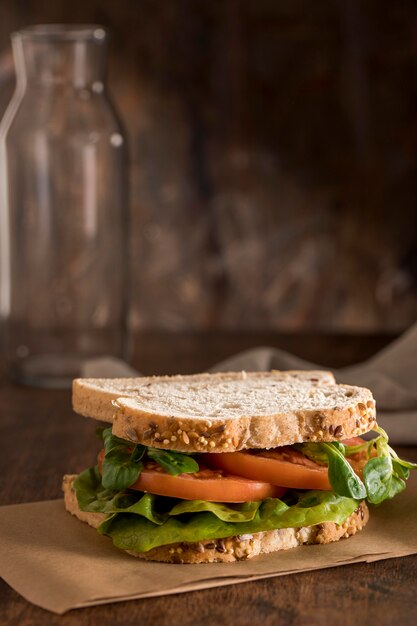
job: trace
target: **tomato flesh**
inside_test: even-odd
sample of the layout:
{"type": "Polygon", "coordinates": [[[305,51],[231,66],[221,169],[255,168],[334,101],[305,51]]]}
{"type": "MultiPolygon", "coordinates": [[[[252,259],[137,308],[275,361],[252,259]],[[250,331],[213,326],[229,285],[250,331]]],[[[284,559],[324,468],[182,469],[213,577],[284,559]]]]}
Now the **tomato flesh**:
{"type": "MultiPolygon", "coordinates": [[[[328,477],[328,465],[320,465],[291,446],[283,446],[269,450],[232,452],[234,453],[216,453],[203,455],[204,461],[211,467],[234,473],[255,480],[260,480],[284,487],[298,489],[332,490],[328,477]]],[[[361,475],[366,459],[366,453],[356,453],[347,459],[357,474],[361,475]]],[[[347,445],[352,446],[362,445],[365,441],[359,437],[354,437],[341,442],[347,445]]]]}
{"type": "MultiPolygon", "coordinates": [[[[326,465],[320,465],[291,446],[284,446],[269,450],[200,454],[200,471],[193,474],[170,475],[163,468],[153,461],[145,461],[144,467],[138,479],[130,488],[159,495],[189,500],[198,499],[217,502],[244,502],[260,500],[270,497],[282,497],[287,488],[328,490],[332,489],[328,477],[328,469],[326,465]]],[[[347,459],[357,474],[361,476],[367,457],[364,451],[352,455],[347,459]]],[[[359,437],[355,437],[341,441],[346,445],[351,446],[361,445],[366,441],[359,437]]],[[[98,463],[101,472],[104,455],[104,449],[99,454],[98,463]]]]}
{"type": "Polygon", "coordinates": [[[298,489],[311,489],[328,490],[332,489],[329,482],[327,466],[321,466],[306,457],[290,446],[284,446],[276,449],[254,453],[249,452],[215,453],[204,455],[204,462],[211,466],[249,478],[264,481],[279,486],[298,489]]]}
{"type": "MultiPolygon", "coordinates": [[[[275,486],[267,482],[252,480],[232,474],[220,469],[213,470],[201,465],[199,472],[191,474],[182,474],[175,476],[170,475],[161,467],[152,461],[146,461],[137,481],[128,488],[159,495],[189,500],[199,499],[207,501],[237,503],[261,500],[270,497],[280,498],[287,489],[275,486]]],[[[102,470],[102,464],[105,452],[101,450],[98,460],[100,471],[102,470]]]]}
{"type": "Polygon", "coordinates": [[[341,441],[342,444],[349,446],[357,446],[366,443],[366,441],[362,438],[358,436],[356,436],[341,441]]]}

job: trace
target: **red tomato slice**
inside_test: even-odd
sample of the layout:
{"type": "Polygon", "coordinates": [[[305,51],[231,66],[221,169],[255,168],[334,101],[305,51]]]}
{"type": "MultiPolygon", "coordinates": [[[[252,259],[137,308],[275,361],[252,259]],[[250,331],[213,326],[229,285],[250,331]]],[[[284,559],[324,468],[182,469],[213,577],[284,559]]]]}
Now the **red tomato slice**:
{"type": "MultiPolygon", "coordinates": [[[[198,499],[216,502],[225,502],[234,503],[262,500],[268,497],[281,497],[287,490],[263,481],[249,480],[240,476],[232,475],[222,470],[213,470],[200,466],[200,471],[193,474],[182,474],[175,476],[169,475],[162,467],[151,461],[147,461],[141,473],[139,478],[130,488],[158,495],[173,497],[188,500],[198,499]]],[[[105,451],[101,451],[98,459],[100,472],[105,451]]]]}
{"type": "Polygon", "coordinates": [[[346,439],[341,441],[342,444],[349,446],[357,446],[366,443],[366,440],[362,438],[357,436],[358,437],[354,437],[346,439]]]}
{"type": "MultiPolygon", "coordinates": [[[[299,489],[308,489],[331,490],[332,488],[329,482],[327,466],[316,463],[291,446],[283,446],[275,449],[253,452],[216,453],[203,455],[205,463],[211,467],[234,473],[255,480],[260,480],[285,487],[299,489]]],[[[365,453],[359,453],[352,455],[348,460],[357,474],[361,475],[367,459],[365,453]]],[[[345,445],[354,446],[362,444],[366,441],[358,436],[342,441],[345,445]]]]}
{"type": "Polygon", "coordinates": [[[214,468],[218,468],[228,472],[232,472],[250,479],[263,481],[284,487],[300,489],[332,490],[328,478],[328,471],[326,466],[322,466],[309,459],[290,446],[284,446],[276,449],[256,453],[250,452],[214,453],[204,455],[204,462],[214,468]]]}

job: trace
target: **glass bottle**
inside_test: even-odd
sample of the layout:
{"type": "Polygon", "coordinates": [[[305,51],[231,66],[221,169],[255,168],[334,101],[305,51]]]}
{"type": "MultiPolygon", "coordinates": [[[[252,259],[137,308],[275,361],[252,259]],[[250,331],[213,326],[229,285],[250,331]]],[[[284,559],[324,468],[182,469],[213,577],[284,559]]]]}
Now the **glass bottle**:
{"type": "Polygon", "coordinates": [[[4,332],[4,342],[9,372],[19,382],[48,387],[67,387],[86,359],[104,355],[124,356],[126,346],[127,204],[125,139],[120,122],[106,91],[105,80],[107,33],[100,25],[46,25],[29,27],[11,35],[16,72],[16,90],[0,126],[0,317],[4,332]]]}

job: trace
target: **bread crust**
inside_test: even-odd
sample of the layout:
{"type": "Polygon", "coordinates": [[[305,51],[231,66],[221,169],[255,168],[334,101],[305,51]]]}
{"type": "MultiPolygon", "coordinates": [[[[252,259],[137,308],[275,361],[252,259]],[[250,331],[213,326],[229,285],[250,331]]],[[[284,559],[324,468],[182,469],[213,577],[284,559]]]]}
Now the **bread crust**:
{"type": "Polygon", "coordinates": [[[149,412],[127,405],[122,399],[113,421],[113,433],[120,438],[147,446],[184,452],[231,452],[247,449],[267,449],[304,442],[325,442],[338,441],[366,433],[376,425],[375,406],[372,400],[368,406],[360,402],[348,408],[316,411],[302,411],[264,416],[243,416],[238,419],[225,419],[219,424],[208,419],[174,418],[149,412]]]}
{"type": "Polygon", "coordinates": [[[211,418],[161,414],[155,411],[144,410],[140,406],[140,386],[148,387],[158,382],[197,382],[215,380],[236,380],[243,376],[255,379],[275,379],[281,382],[299,380],[301,389],[312,389],[313,394],[324,382],[330,389],[335,388],[334,380],[329,372],[275,372],[202,374],[191,376],[153,377],[134,379],[115,379],[112,383],[112,388],[98,387],[96,379],[77,379],[73,385],[73,406],[75,411],[85,416],[112,422],[114,434],[126,440],[158,448],[189,452],[229,452],[253,448],[265,449],[302,442],[335,441],[367,433],[376,424],[375,403],[372,394],[368,389],[337,384],[337,389],[346,394],[344,405],[325,409],[290,410],[270,415],[241,415],[237,417],[211,418]],[[124,392],[121,396],[118,390],[118,384],[124,392]],[[129,380],[134,382],[134,387],[129,388],[129,380]]]}
{"type": "MultiPolygon", "coordinates": [[[[332,522],[327,522],[307,527],[282,529],[230,537],[223,539],[210,540],[191,543],[177,543],[155,548],[145,553],[127,552],[133,556],[146,560],[182,564],[225,562],[231,562],[250,559],[261,554],[283,550],[309,544],[326,544],[354,535],[365,526],[369,518],[369,510],[364,500],[353,513],[340,526],[332,522]]],[[[77,475],[65,475],[63,481],[64,500],[66,510],[80,520],[95,528],[106,518],[106,514],[82,512],[79,508],[73,484],[77,475]]]]}

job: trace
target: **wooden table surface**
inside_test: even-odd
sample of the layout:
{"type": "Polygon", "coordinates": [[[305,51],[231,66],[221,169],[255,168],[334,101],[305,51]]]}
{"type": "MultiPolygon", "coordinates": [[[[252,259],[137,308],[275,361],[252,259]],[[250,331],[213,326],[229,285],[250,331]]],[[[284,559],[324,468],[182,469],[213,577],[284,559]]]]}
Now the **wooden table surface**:
{"type": "MultiPolygon", "coordinates": [[[[240,626],[259,624],[263,626],[344,624],[399,625],[415,624],[417,556],[382,561],[372,564],[359,564],[196,592],[114,604],[72,611],[63,616],[54,615],[28,603],[0,580],[0,626],[54,625],[67,626],[160,626],[213,626],[218,624],[240,626]]],[[[61,475],[77,472],[92,464],[93,456],[95,423],[71,413],[70,392],[31,389],[11,384],[3,375],[0,384],[0,504],[6,504],[49,499],[60,497],[61,475]]],[[[137,336],[133,362],[143,373],[187,373],[200,371],[237,351],[258,345],[274,345],[329,366],[340,366],[366,358],[392,339],[387,336],[328,336],[226,333],[183,335],[151,333],[137,336]]],[[[401,448],[402,454],[417,461],[417,448],[401,448]]]]}

